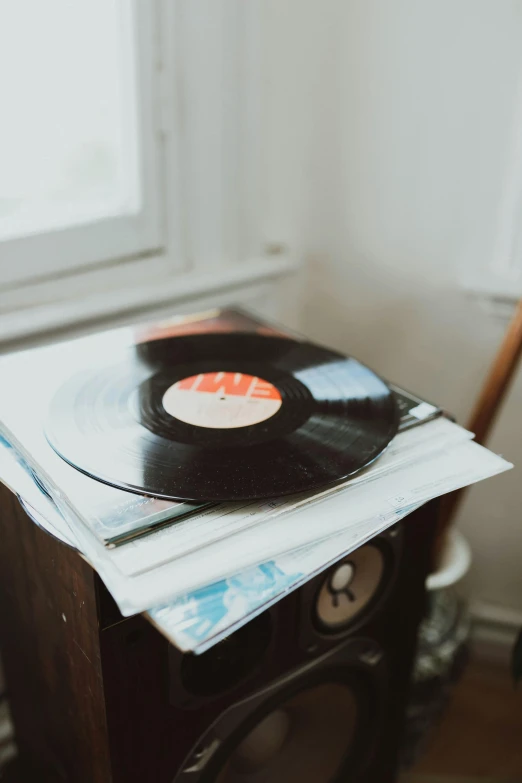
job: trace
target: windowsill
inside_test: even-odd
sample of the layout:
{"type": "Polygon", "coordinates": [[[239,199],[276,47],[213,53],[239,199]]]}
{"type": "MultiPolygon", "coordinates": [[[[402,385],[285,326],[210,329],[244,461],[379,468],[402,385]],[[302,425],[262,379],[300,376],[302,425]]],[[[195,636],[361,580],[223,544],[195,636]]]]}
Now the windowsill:
{"type": "Polygon", "coordinates": [[[482,270],[477,274],[464,274],[460,280],[461,287],[467,292],[478,297],[482,297],[495,300],[501,300],[508,302],[516,303],[522,295],[522,280],[520,276],[511,278],[507,275],[499,274],[482,270]]]}
{"type": "Polygon", "coordinates": [[[483,271],[477,275],[467,275],[461,278],[460,285],[464,292],[477,301],[483,310],[493,317],[505,320],[510,319],[519,300],[522,296],[522,281],[509,278],[492,272],[488,273],[483,271]]]}
{"type": "Polygon", "coordinates": [[[140,260],[28,286],[3,293],[0,320],[0,351],[44,340],[65,331],[79,333],[110,325],[117,325],[133,319],[161,316],[176,306],[176,312],[188,311],[192,302],[208,299],[208,305],[221,305],[234,291],[241,292],[299,271],[299,262],[286,253],[253,259],[239,264],[196,272],[171,270],[162,257],[140,260]]]}

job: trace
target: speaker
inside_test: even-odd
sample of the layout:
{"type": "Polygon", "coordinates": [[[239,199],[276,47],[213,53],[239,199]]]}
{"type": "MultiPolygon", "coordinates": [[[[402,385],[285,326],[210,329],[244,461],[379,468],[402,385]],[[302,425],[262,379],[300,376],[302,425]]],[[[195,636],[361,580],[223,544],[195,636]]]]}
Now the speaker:
{"type": "Polygon", "coordinates": [[[165,657],[163,640],[142,621],[129,621],[106,630],[104,659],[109,663],[108,689],[122,715],[128,716],[125,731],[132,754],[122,753],[120,781],[146,780],[147,766],[132,778],[145,755],[155,768],[153,780],[175,783],[336,783],[340,781],[394,780],[418,621],[422,612],[432,530],[433,507],[427,507],[365,544],[202,655],[182,654],[170,645],[165,657]],[[140,733],[153,715],[154,737],[140,733]],[[134,638],[133,623],[141,628],[142,637],[134,638]],[[137,710],[147,699],[149,711],[137,710]],[[136,724],[137,712],[144,718],[136,724]],[[165,680],[158,678],[163,669],[165,680]]]}
{"type": "Polygon", "coordinates": [[[202,655],[181,654],[142,617],[122,618],[100,580],[82,560],[30,523],[18,506],[10,525],[3,525],[4,546],[0,555],[0,574],[6,599],[1,606],[7,685],[14,700],[13,709],[18,744],[24,757],[54,772],[56,781],[133,783],[390,783],[395,780],[417,632],[425,601],[424,583],[428,573],[438,505],[432,502],[336,563],[202,655]],[[31,613],[32,626],[10,598],[21,591],[33,596],[35,582],[40,588],[35,598],[42,613],[31,613]],[[25,666],[22,678],[15,635],[23,635],[25,666]],[[35,692],[55,698],[42,700],[34,699],[35,692]],[[34,696],[29,710],[27,700],[29,689],[34,696]]]}

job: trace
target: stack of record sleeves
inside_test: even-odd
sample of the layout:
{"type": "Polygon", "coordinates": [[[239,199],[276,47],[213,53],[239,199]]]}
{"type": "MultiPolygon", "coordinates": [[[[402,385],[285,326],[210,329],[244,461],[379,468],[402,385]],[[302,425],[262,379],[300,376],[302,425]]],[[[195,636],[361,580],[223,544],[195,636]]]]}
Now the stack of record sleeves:
{"type": "Polygon", "coordinates": [[[473,442],[473,435],[449,420],[440,408],[387,382],[357,360],[315,344],[237,309],[174,318],[163,323],[125,328],[3,357],[0,395],[0,478],[18,497],[32,520],[78,551],[97,570],[124,616],[142,612],[182,651],[203,652],[293,590],[430,499],[510,469],[511,464],[473,442]]]}

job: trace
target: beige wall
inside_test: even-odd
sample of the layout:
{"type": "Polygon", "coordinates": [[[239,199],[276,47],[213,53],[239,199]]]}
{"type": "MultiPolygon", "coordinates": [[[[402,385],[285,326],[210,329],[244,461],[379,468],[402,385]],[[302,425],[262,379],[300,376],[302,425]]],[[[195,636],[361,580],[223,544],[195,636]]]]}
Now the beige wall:
{"type": "MultiPolygon", "coordinates": [[[[499,208],[509,157],[518,76],[522,70],[522,3],[499,0],[393,0],[270,0],[266,5],[266,32],[270,55],[267,70],[266,164],[268,213],[267,236],[289,240],[309,262],[302,325],[309,335],[356,355],[389,378],[445,406],[464,422],[506,325],[465,293],[460,281],[464,269],[477,270],[491,258],[499,232],[499,208]]],[[[521,467],[473,489],[458,522],[473,546],[474,566],[466,585],[475,600],[522,612],[522,370],[489,445],[521,467]]]]}

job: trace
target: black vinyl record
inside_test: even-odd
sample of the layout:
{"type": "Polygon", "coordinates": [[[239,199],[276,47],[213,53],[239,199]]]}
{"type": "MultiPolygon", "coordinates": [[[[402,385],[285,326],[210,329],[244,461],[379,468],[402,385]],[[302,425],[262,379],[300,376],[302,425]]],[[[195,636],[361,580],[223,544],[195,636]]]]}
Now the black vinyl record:
{"type": "Polygon", "coordinates": [[[45,435],[56,452],[77,469],[98,480],[126,490],[174,500],[213,501],[267,498],[313,489],[347,478],[369,464],[381,454],[398,429],[398,414],[392,394],[384,382],[357,360],[309,343],[249,333],[212,333],[167,338],[136,345],[116,362],[73,376],[58,390],[51,404],[45,435]]]}

